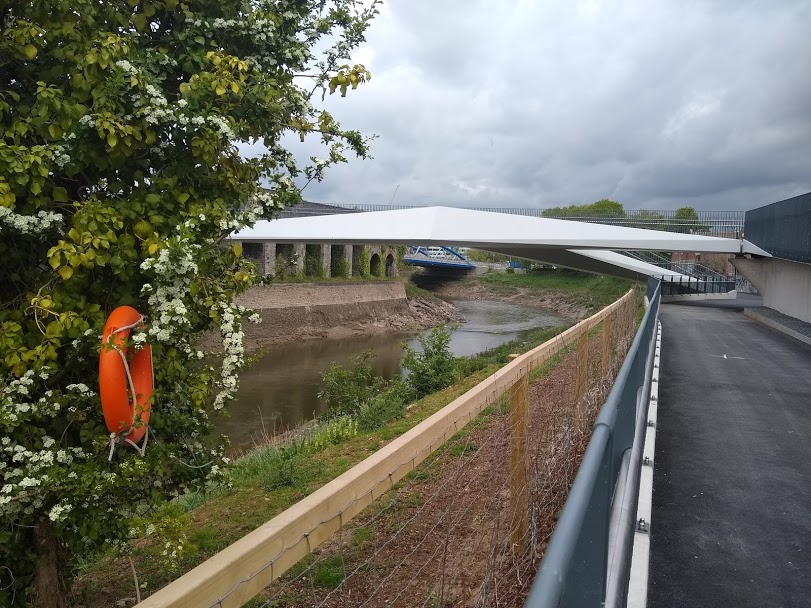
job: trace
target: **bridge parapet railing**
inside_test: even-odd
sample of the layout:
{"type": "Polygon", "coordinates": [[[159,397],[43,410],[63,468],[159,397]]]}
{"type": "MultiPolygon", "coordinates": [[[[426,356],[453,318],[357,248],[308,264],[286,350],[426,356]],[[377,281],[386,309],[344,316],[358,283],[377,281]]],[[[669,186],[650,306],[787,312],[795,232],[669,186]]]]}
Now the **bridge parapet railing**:
{"type": "MultiPolygon", "coordinates": [[[[691,234],[698,234],[739,239],[743,233],[744,219],[744,211],[697,211],[695,218],[683,218],[674,210],[626,210],[619,216],[613,214],[580,216],[568,216],[559,214],[554,210],[532,207],[466,207],[467,209],[528,217],[538,217],[596,223],[691,234]]],[[[332,213],[389,211],[420,208],[411,205],[366,204],[343,203],[331,205],[321,204],[318,209],[293,207],[285,210],[283,217],[302,217],[316,215],[328,215],[332,213]]]]}
{"type": "Polygon", "coordinates": [[[526,602],[525,608],[550,608],[624,606],[627,592],[638,498],[639,477],[646,429],[652,370],[657,333],[661,285],[657,280],[650,280],[647,297],[649,305],[623,365],[594,425],[590,441],[526,602]]]}

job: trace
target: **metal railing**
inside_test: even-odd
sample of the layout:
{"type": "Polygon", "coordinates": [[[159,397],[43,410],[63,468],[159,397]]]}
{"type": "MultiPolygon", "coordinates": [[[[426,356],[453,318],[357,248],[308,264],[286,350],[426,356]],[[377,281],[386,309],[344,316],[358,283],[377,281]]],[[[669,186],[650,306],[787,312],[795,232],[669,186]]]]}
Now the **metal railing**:
{"type": "Polygon", "coordinates": [[[680,276],[661,276],[661,296],[667,296],[697,294],[714,294],[728,293],[736,290],[737,284],[737,279],[736,275],[722,275],[707,278],[687,276],[684,274],[680,276]]]}
{"type": "Polygon", "coordinates": [[[717,271],[697,261],[675,261],[658,252],[648,251],[623,251],[622,253],[627,256],[641,261],[646,262],[667,270],[679,273],[705,281],[724,281],[733,280],[734,275],[729,275],[717,271]]]}
{"type": "Polygon", "coordinates": [[[593,428],[592,436],[525,605],[529,608],[624,606],[627,591],[631,558],[631,551],[638,497],[638,485],[645,434],[662,284],[652,279],[648,292],[649,305],[623,365],[593,428]]]}

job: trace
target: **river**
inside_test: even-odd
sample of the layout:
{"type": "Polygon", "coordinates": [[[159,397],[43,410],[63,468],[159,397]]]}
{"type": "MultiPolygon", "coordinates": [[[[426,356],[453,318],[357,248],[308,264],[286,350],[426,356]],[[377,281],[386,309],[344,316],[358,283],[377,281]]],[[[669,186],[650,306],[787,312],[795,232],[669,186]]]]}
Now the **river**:
{"type": "MultiPolygon", "coordinates": [[[[373,367],[376,373],[390,379],[399,373],[404,341],[418,347],[417,334],[388,334],[357,336],[338,340],[310,340],[271,346],[264,356],[241,374],[240,389],[236,399],[229,408],[230,415],[218,423],[219,430],[230,438],[233,446],[239,448],[248,447],[263,436],[286,430],[312,418],[323,410],[324,404],[316,397],[322,386],[321,375],[334,362],[344,365],[367,349],[375,352],[373,367]]],[[[528,330],[562,324],[566,321],[551,311],[544,311],[524,306],[491,301],[453,301],[466,322],[451,331],[450,349],[457,356],[472,355],[518,338],[528,330]]]]}

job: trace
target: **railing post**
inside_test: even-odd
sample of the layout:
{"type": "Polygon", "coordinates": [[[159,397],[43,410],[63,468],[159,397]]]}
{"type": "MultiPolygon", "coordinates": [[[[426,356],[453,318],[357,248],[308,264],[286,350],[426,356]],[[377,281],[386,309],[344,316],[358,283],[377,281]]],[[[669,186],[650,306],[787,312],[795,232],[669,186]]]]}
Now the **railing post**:
{"type": "MultiPolygon", "coordinates": [[[[510,450],[510,542],[515,551],[519,554],[523,554],[527,544],[529,509],[527,433],[528,429],[528,369],[524,368],[512,388],[510,402],[510,450]]],[[[511,361],[520,355],[510,355],[511,361]]]]}

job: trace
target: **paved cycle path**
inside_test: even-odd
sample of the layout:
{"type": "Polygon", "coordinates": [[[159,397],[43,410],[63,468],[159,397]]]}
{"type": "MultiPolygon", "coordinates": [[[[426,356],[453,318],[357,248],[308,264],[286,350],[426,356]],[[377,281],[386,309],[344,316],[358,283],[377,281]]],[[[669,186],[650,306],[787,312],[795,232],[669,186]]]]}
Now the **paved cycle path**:
{"type": "Polygon", "coordinates": [[[649,608],[711,607],[770,607],[811,606],[811,348],[760,324],[733,309],[666,304],[660,312],[663,331],[652,520],[649,608]]]}

